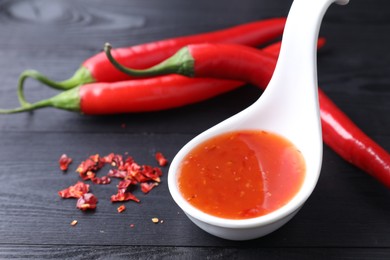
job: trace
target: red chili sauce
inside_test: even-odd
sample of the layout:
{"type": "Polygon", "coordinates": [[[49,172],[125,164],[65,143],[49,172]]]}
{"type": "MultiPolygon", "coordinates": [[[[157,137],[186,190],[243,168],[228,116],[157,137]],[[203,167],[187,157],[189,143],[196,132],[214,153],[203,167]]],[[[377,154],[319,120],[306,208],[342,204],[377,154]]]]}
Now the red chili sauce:
{"type": "Polygon", "coordinates": [[[299,190],[303,182],[305,174],[305,163],[301,152],[288,140],[278,135],[264,131],[243,131],[226,133],[215,137],[206,141],[195,148],[185,157],[179,168],[178,183],[181,194],[193,206],[204,212],[218,217],[232,219],[243,219],[261,216],[273,211],[286,204],[299,190]]]}

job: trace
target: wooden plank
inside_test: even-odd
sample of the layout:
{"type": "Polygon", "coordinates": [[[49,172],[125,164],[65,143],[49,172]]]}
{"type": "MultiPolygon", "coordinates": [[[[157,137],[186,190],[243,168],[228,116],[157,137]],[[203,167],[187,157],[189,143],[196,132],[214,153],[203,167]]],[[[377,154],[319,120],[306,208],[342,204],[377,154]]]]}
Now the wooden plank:
{"type": "MultiPolygon", "coordinates": [[[[346,259],[386,259],[390,257],[389,191],[366,174],[345,162],[325,145],[323,167],[320,180],[312,196],[296,217],[283,228],[264,238],[245,242],[227,241],[210,236],[193,225],[171,199],[166,182],[166,167],[161,185],[145,197],[138,189],[134,193],[142,199],[140,204],[128,202],[126,211],[120,215],[116,211],[117,204],[111,204],[109,198],[115,191],[116,180],[109,186],[91,185],[99,200],[97,212],[83,213],[76,209],[74,200],[61,200],[56,192],[80,180],[74,170],[81,161],[91,154],[128,153],[141,163],[154,164],[153,154],[161,150],[170,160],[188,140],[202,131],[247,107],[259,97],[261,92],[253,86],[248,86],[201,103],[178,109],[149,113],[98,117],[80,115],[52,109],[43,109],[34,113],[0,116],[0,258],[168,258],[221,259],[234,258],[299,259],[346,259]],[[67,153],[75,160],[68,173],[64,174],[58,169],[57,160],[62,153],[67,153]],[[165,222],[156,225],[151,222],[151,217],[158,217],[165,222]],[[69,225],[74,218],[80,222],[74,227],[69,225]]],[[[34,1],[1,1],[0,6],[0,108],[18,106],[15,89],[19,72],[33,67],[56,80],[68,78],[84,59],[99,52],[104,42],[109,41],[115,46],[126,46],[171,37],[209,31],[264,18],[286,15],[292,1],[249,0],[244,4],[233,0],[163,1],[113,1],[93,0],[86,2],[72,0],[34,1]]],[[[389,2],[384,0],[363,1],[353,0],[347,7],[331,6],[325,17],[320,33],[327,38],[327,44],[318,54],[319,85],[346,114],[370,136],[386,149],[390,150],[389,63],[388,47],[390,42],[389,2]]],[[[26,84],[27,100],[36,101],[58,93],[30,80],[26,84]]]]}
{"type": "Polygon", "coordinates": [[[2,245],[0,248],[0,257],[11,259],[50,259],[54,258],[61,259],[129,259],[219,259],[257,259],[261,258],[278,260],[285,259],[291,259],[310,260],[315,258],[320,260],[335,259],[377,260],[388,259],[390,256],[390,250],[385,248],[366,249],[356,248],[302,248],[264,247],[260,248],[248,247],[231,247],[227,248],[213,247],[157,247],[153,248],[141,246],[76,246],[30,246],[2,245]]]}
{"type": "MultiPolygon", "coordinates": [[[[200,230],[190,222],[170,197],[166,181],[167,170],[165,167],[161,185],[144,197],[138,189],[135,193],[142,201],[139,205],[133,202],[125,203],[129,207],[122,215],[115,212],[118,205],[110,203],[109,199],[116,191],[116,180],[110,185],[92,185],[91,190],[100,200],[96,212],[85,214],[75,208],[75,200],[61,200],[56,192],[73,184],[80,179],[74,172],[80,162],[95,153],[105,155],[112,152],[131,155],[141,164],[157,165],[153,156],[155,151],[162,151],[170,160],[176,152],[192,136],[174,134],[156,135],[114,134],[44,133],[3,133],[0,143],[0,181],[0,243],[45,244],[122,245],[160,245],[167,246],[180,245],[184,246],[237,245],[241,243],[227,241],[215,238],[200,230]],[[75,159],[68,172],[64,175],[58,168],[57,160],[63,152],[75,159]],[[154,216],[163,219],[164,223],[156,225],[150,221],[154,216]],[[75,219],[80,222],[74,227],[70,226],[70,222],[75,219]],[[129,224],[135,224],[135,228],[131,228],[129,224]]],[[[247,243],[248,245],[271,246],[277,242],[281,246],[306,246],[385,247],[390,244],[389,236],[390,228],[388,217],[390,213],[388,205],[388,190],[365,174],[357,172],[354,168],[342,163],[331,151],[325,149],[325,161],[321,178],[315,192],[299,214],[287,225],[280,230],[264,238],[247,243]]],[[[101,174],[105,174],[106,168],[101,174]]]]}

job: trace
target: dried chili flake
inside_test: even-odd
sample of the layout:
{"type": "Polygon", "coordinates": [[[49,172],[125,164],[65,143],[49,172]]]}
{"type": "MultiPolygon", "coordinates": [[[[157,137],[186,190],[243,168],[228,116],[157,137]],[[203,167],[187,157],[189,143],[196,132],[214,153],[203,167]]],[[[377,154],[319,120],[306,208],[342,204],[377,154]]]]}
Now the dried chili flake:
{"type": "Polygon", "coordinates": [[[146,182],[147,181],[154,180],[152,181],[161,182],[160,177],[162,174],[162,173],[161,169],[157,167],[153,167],[148,165],[144,165],[142,168],[142,170],[141,174],[147,178],[146,182]]]}
{"type": "Polygon", "coordinates": [[[79,174],[84,174],[88,171],[92,169],[95,165],[95,162],[91,161],[93,160],[88,159],[80,163],[76,170],[76,172],[81,173],[79,174]]]}
{"type": "Polygon", "coordinates": [[[83,196],[85,194],[89,192],[89,184],[85,184],[85,183],[80,181],[76,183],[76,184],[58,192],[59,196],[63,198],[79,198],[83,196]]]}
{"type": "Polygon", "coordinates": [[[136,202],[140,202],[140,201],[136,196],[129,192],[118,191],[118,193],[114,195],[111,196],[111,202],[115,202],[124,201],[132,200],[136,202]]]}
{"type": "Polygon", "coordinates": [[[165,157],[161,152],[157,152],[155,155],[155,159],[156,159],[160,167],[161,166],[166,166],[168,164],[168,160],[165,157]]]}
{"type": "Polygon", "coordinates": [[[141,166],[134,162],[129,165],[128,166],[126,169],[127,170],[125,179],[130,179],[134,181],[135,182],[142,182],[146,180],[145,178],[146,177],[142,175],[141,170],[141,166]]]}
{"type": "Polygon", "coordinates": [[[80,163],[80,164],[76,170],[80,175],[80,177],[89,179],[92,177],[90,176],[88,176],[87,173],[90,172],[94,173],[95,172],[103,167],[105,163],[104,159],[100,158],[101,157],[97,154],[93,155],[91,155],[88,159],[80,163]]]}
{"type": "Polygon", "coordinates": [[[119,182],[117,186],[118,190],[118,191],[122,191],[125,192],[130,186],[130,185],[135,183],[135,182],[129,179],[125,179],[127,180],[123,180],[119,182]]]}
{"type": "MultiPolygon", "coordinates": [[[[139,184],[143,193],[147,193],[152,189],[157,186],[161,176],[162,176],[162,170],[158,167],[154,167],[147,165],[140,165],[135,162],[133,158],[126,153],[126,158],[124,161],[122,155],[111,153],[101,158],[98,153],[90,156],[78,166],[76,172],[78,172],[83,180],[90,180],[96,184],[109,184],[111,181],[110,177],[122,179],[117,186],[117,194],[111,195],[111,201],[114,202],[132,200],[139,203],[141,201],[133,194],[129,190],[131,185],[139,184]],[[96,177],[96,172],[102,168],[105,164],[109,164],[116,169],[110,169],[107,175],[102,177],[96,177]]],[[[78,198],[77,207],[82,210],[95,209],[98,201],[96,197],[91,193],[89,193],[89,185],[79,181],[78,183],[63,190],[57,193],[63,198],[78,198]]],[[[156,153],[156,158],[160,165],[161,166],[166,165],[167,161],[161,153],[156,153]]],[[[122,206],[118,207],[118,212],[122,212],[125,208],[123,204],[122,206]]],[[[63,154],[62,158],[64,163],[67,156],[63,154]]]]}
{"type": "Polygon", "coordinates": [[[78,221],[77,220],[73,220],[70,224],[72,226],[73,226],[77,225],[78,221]]]}
{"type": "Polygon", "coordinates": [[[92,193],[87,193],[83,195],[78,199],[76,207],[81,210],[85,211],[86,210],[91,210],[95,209],[97,204],[98,200],[92,193]]]}
{"type": "Polygon", "coordinates": [[[133,228],[135,227],[135,224],[130,224],[130,227],[133,228]]]}
{"type": "Polygon", "coordinates": [[[138,173],[139,171],[140,173],[141,167],[141,166],[135,162],[132,163],[127,165],[126,169],[127,171],[130,175],[134,175],[138,173]]]}
{"type": "Polygon", "coordinates": [[[62,171],[67,171],[69,166],[72,162],[73,161],[72,158],[68,157],[66,154],[62,154],[60,157],[58,163],[59,161],[59,166],[62,171]]]}
{"type": "Polygon", "coordinates": [[[124,162],[122,162],[124,163],[117,168],[120,170],[126,170],[126,172],[129,168],[130,167],[134,167],[133,163],[134,164],[135,163],[134,159],[130,156],[128,156],[124,162]]]}
{"type": "Polygon", "coordinates": [[[121,165],[122,167],[124,163],[123,162],[123,156],[118,154],[115,154],[112,160],[111,165],[118,168],[119,170],[123,170],[121,168],[121,165]]]}
{"type": "Polygon", "coordinates": [[[125,204],[124,206],[123,204],[117,208],[118,213],[120,213],[126,210],[125,204]]]}
{"type": "Polygon", "coordinates": [[[149,178],[147,178],[147,177],[143,175],[141,171],[140,171],[133,172],[135,171],[131,172],[130,173],[127,177],[133,180],[138,183],[140,183],[145,182],[149,180],[149,178]]]}
{"type": "Polygon", "coordinates": [[[128,156],[127,156],[125,161],[125,165],[128,164],[129,165],[135,162],[136,161],[132,158],[134,157],[128,156]]]}
{"type": "Polygon", "coordinates": [[[142,192],[146,194],[147,193],[151,191],[154,187],[158,186],[158,183],[157,182],[149,183],[145,182],[140,184],[142,192]]]}
{"type": "Polygon", "coordinates": [[[102,162],[103,160],[105,164],[106,163],[111,164],[115,155],[114,153],[111,153],[107,155],[102,158],[102,162]]]}
{"type": "Polygon", "coordinates": [[[100,177],[95,177],[91,179],[92,182],[96,184],[101,184],[106,185],[104,184],[109,184],[111,183],[111,179],[107,176],[104,176],[100,177]]]}
{"type": "Polygon", "coordinates": [[[95,178],[96,174],[95,172],[91,171],[87,171],[86,174],[85,174],[80,177],[84,180],[91,180],[95,178]]]}
{"type": "Polygon", "coordinates": [[[91,179],[87,176],[94,172],[91,170],[93,166],[94,168],[95,163],[90,160],[86,160],[88,161],[85,161],[81,164],[79,166],[76,171],[77,172],[79,173],[80,177],[84,180],[91,179]],[[89,173],[89,174],[86,173],[90,172],[89,173]]]}
{"type": "Polygon", "coordinates": [[[127,177],[127,172],[125,171],[120,171],[116,169],[110,169],[107,175],[107,176],[112,177],[124,179],[127,177]]]}

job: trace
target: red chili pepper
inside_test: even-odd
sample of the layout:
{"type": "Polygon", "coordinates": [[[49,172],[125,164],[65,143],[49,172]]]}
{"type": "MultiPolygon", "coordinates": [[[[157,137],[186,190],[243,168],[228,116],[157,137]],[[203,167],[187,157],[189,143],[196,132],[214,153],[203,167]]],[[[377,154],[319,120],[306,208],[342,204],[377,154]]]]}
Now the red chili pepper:
{"type": "MultiPolygon", "coordinates": [[[[114,57],[127,66],[138,68],[146,68],[154,65],[174,54],[177,50],[186,45],[193,43],[213,42],[241,44],[251,46],[258,46],[268,42],[282,35],[286,18],[272,18],[240,25],[226,29],[211,32],[188,36],[174,38],[143,44],[126,48],[119,48],[113,51],[114,57]]],[[[28,70],[21,74],[21,78],[31,77],[49,86],[59,89],[70,89],[85,84],[95,82],[114,82],[127,80],[131,78],[130,76],[122,73],[115,69],[110,63],[103,52],[102,52],[84,61],[81,66],[70,79],[60,82],[56,82],[49,79],[38,72],[33,70],[28,70]]],[[[24,104],[22,98],[21,103],[24,104]]]]}
{"type": "MultiPolygon", "coordinates": [[[[244,81],[256,85],[264,90],[272,76],[277,60],[275,55],[271,55],[249,47],[236,45],[210,44],[201,44],[199,45],[190,45],[177,52],[174,56],[151,68],[144,70],[136,70],[125,68],[116,62],[110,55],[110,46],[106,46],[106,51],[109,58],[114,64],[119,69],[134,76],[140,75],[144,76],[159,75],[166,73],[177,73],[188,76],[225,78],[244,81]]],[[[343,158],[376,178],[388,187],[390,187],[390,154],[379,145],[365,134],[319,89],[320,111],[324,142],[343,158]]]]}
{"type": "Polygon", "coordinates": [[[179,50],[178,52],[166,60],[148,69],[138,69],[128,68],[120,64],[111,54],[111,45],[105,44],[105,50],[108,58],[118,70],[136,77],[147,77],[170,74],[178,74],[190,77],[198,77],[205,78],[209,77],[243,81],[258,86],[267,86],[276,64],[274,56],[266,54],[249,47],[240,45],[224,44],[192,44],[179,50]]]}
{"type": "Polygon", "coordinates": [[[390,188],[390,154],[371,138],[364,133],[358,126],[351,121],[345,113],[344,113],[319,89],[320,114],[322,123],[323,139],[325,143],[344,159],[354,165],[371,175],[390,188]]]}
{"type": "Polygon", "coordinates": [[[97,115],[127,113],[155,111],[183,106],[204,100],[234,89],[242,85],[242,82],[213,79],[191,79],[176,75],[167,75],[162,77],[147,79],[140,79],[111,83],[93,83],[80,86],[63,92],[51,98],[32,104],[25,102],[23,106],[15,109],[4,110],[0,110],[0,114],[7,114],[24,112],[46,107],[50,107],[84,113],[82,114],[97,115]]]}
{"type": "MultiPolygon", "coordinates": [[[[18,94],[23,105],[22,107],[8,110],[0,110],[0,114],[8,114],[29,111],[45,107],[52,107],[94,115],[126,113],[139,112],[155,111],[183,106],[204,100],[232,90],[244,84],[244,82],[219,79],[190,78],[177,75],[163,75],[165,76],[147,79],[135,79],[121,82],[109,83],[94,83],[83,85],[79,87],[65,91],[54,97],[31,104],[25,101],[22,87],[24,79],[19,81],[18,94]]],[[[280,43],[275,43],[265,48],[270,48],[274,51],[278,51],[280,47],[280,43]]],[[[320,40],[317,47],[322,47],[324,40],[320,40]]]]}

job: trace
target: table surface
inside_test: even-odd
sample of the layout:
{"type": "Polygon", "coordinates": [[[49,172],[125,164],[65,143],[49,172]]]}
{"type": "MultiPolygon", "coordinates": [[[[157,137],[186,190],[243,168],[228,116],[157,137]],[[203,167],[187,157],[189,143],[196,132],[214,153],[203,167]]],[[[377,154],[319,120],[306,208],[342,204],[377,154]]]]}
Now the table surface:
{"type": "MultiPolygon", "coordinates": [[[[187,258],[234,259],[247,258],[284,259],[332,259],[336,258],[371,259],[390,259],[390,193],[388,189],[362,171],[342,159],[325,144],[321,174],[317,187],[301,211],[288,223],[280,229],[262,238],[240,242],[223,240],[210,235],[192,224],[170,197],[166,180],[168,167],[163,168],[162,183],[145,196],[138,190],[134,191],[142,203],[126,202],[127,211],[117,214],[118,204],[111,203],[108,198],[116,191],[116,179],[109,185],[91,185],[93,192],[99,199],[97,211],[85,213],[75,208],[75,200],[62,200],[56,192],[80,180],[75,170],[78,164],[92,154],[106,155],[111,152],[131,155],[141,164],[155,164],[154,153],[161,150],[170,161],[181,147],[197,134],[250,105],[262,94],[255,86],[246,86],[203,102],[175,109],[156,112],[108,116],[89,116],[49,108],[27,113],[0,116],[0,258],[59,258],[64,259],[93,258],[187,258]],[[74,159],[67,173],[62,173],[58,167],[58,158],[64,152],[74,159]],[[155,224],[150,220],[157,216],[163,223],[155,224]],[[73,219],[79,220],[76,226],[69,225],[73,219]]],[[[128,46],[171,37],[211,31],[265,18],[286,16],[293,1],[279,0],[259,0],[237,1],[233,0],[195,1],[169,0],[130,1],[20,0],[2,0],[0,4],[0,108],[17,107],[16,87],[18,76],[24,69],[36,69],[56,80],[66,79],[77,69],[82,61],[100,51],[104,42],[109,41],[115,46],[128,46]]],[[[351,0],[348,6],[331,5],[325,16],[319,33],[327,39],[326,46],[318,53],[318,81],[325,93],[366,133],[386,149],[390,150],[390,72],[390,2],[386,0],[351,0]]],[[[26,99],[36,101],[58,93],[32,80],[26,80],[26,99]]]]}

